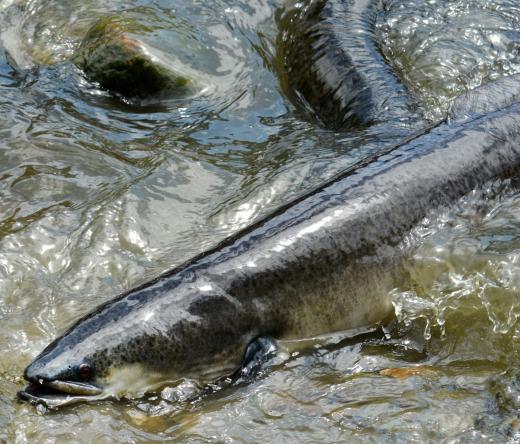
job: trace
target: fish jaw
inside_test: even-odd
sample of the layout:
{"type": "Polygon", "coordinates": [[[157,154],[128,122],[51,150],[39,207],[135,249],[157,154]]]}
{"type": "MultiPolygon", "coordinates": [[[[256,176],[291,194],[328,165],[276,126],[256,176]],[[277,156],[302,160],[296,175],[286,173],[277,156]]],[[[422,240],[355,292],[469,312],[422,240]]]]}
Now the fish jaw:
{"type": "Polygon", "coordinates": [[[19,391],[17,395],[19,399],[29,402],[34,405],[42,405],[50,409],[56,409],[68,405],[84,402],[89,402],[104,399],[108,397],[101,388],[95,385],[91,384],[72,381],[46,381],[41,379],[37,381],[29,381],[29,383],[23,390],[19,391]]]}
{"type": "Polygon", "coordinates": [[[139,364],[129,364],[122,366],[111,368],[104,377],[96,379],[95,383],[89,382],[70,381],[58,379],[47,379],[25,373],[25,378],[28,382],[27,386],[17,394],[19,399],[35,405],[42,405],[51,410],[74,404],[111,399],[133,399],[141,397],[147,393],[155,390],[167,383],[178,380],[170,374],[166,375],[162,373],[153,371],[139,364]]]}

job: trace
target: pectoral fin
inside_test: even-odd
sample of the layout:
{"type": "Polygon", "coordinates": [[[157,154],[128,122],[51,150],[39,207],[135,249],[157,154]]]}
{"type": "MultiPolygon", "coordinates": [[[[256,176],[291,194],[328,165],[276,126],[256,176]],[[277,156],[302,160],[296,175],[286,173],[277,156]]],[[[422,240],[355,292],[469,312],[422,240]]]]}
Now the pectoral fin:
{"type": "Polygon", "coordinates": [[[263,365],[275,355],[278,348],[276,342],[273,338],[266,336],[262,336],[254,339],[247,345],[242,362],[238,368],[234,371],[230,377],[233,384],[250,381],[257,376],[263,365]]]}

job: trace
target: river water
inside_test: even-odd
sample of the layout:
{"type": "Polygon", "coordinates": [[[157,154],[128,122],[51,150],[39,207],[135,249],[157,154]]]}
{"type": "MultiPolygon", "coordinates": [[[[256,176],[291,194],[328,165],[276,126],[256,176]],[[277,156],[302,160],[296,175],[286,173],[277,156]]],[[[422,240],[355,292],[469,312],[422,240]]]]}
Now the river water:
{"type": "MultiPolygon", "coordinates": [[[[23,385],[22,370],[41,349],[76,319],[100,303],[167,270],[324,181],[328,177],[415,129],[395,122],[353,133],[333,133],[308,122],[280,93],[276,53],[277,21],[284,3],[280,0],[215,1],[113,0],[0,0],[0,391],[0,438],[10,442],[227,442],[520,442],[519,303],[520,279],[520,201],[515,180],[493,183],[467,196],[451,208],[432,213],[403,241],[409,278],[400,288],[390,289],[397,317],[384,329],[353,339],[319,339],[277,359],[257,381],[187,401],[195,386],[191,380],[138,400],[85,404],[47,414],[15,399],[23,385]],[[89,27],[101,16],[112,15],[134,19],[143,24],[141,39],[200,73],[209,88],[198,97],[129,104],[91,85],[69,61],[89,27]]],[[[503,75],[520,72],[520,8],[514,0],[406,0],[386,3],[375,29],[382,53],[420,105],[426,122],[443,116],[450,100],[462,91],[503,75]]]]}

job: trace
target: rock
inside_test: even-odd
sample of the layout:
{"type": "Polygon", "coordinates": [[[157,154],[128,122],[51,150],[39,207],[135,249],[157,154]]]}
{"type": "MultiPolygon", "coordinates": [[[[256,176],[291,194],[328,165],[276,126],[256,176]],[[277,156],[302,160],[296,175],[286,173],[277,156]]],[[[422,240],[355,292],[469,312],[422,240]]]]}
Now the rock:
{"type": "Polygon", "coordinates": [[[159,51],[152,48],[134,36],[135,31],[139,31],[138,25],[129,21],[123,21],[113,17],[109,17],[100,20],[90,28],[73,60],[78,67],[83,70],[87,78],[100,84],[102,88],[130,99],[165,95],[179,97],[191,95],[197,90],[196,82],[192,77],[177,70],[169,64],[165,57],[161,57],[159,51]]]}

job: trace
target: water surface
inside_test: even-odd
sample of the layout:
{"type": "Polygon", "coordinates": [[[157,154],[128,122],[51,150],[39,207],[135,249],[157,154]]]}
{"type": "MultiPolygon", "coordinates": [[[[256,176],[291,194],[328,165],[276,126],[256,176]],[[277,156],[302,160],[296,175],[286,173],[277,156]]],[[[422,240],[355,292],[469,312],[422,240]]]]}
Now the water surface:
{"type": "MultiPolygon", "coordinates": [[[[385,330],[344,342],[317,341],[277,360],[261,379],[249,385],[223,390],[195,402],[185,400],[196,389],[190,380],[140,400],[91,404],[43,415],[29,405],[16,402],[23,369],[42,348],[73,321],[102,302],[165,271],[313,187],[340,170],[415,129],[392,123],[349,134],[328,132],[305,120],[280,93],[275,64],[276,18],[283,1],[206,2],[116,1],[0,0],[0,250],[0,437],[10,442],[363,442],[427,441],[480,442],[520,441],[518,355],[520,201],[514,183],[496,183],[427,218],[403,243],[409,279],[399,288],[391,290],[397,317],[385,330]],[[197,98],[127,104],[90,84],[68,60],[91,25],[107,13],[128,16],[146,25],[140,38],[199,72],[211,87],[197,98]]],[[[418,97],[427,119],[439,118],[454,95],[495,77],[520,71],[518,8],[514,1],[425,1],[389,2],[376,27],[382,51],[412,93],[418,97]]]]}

